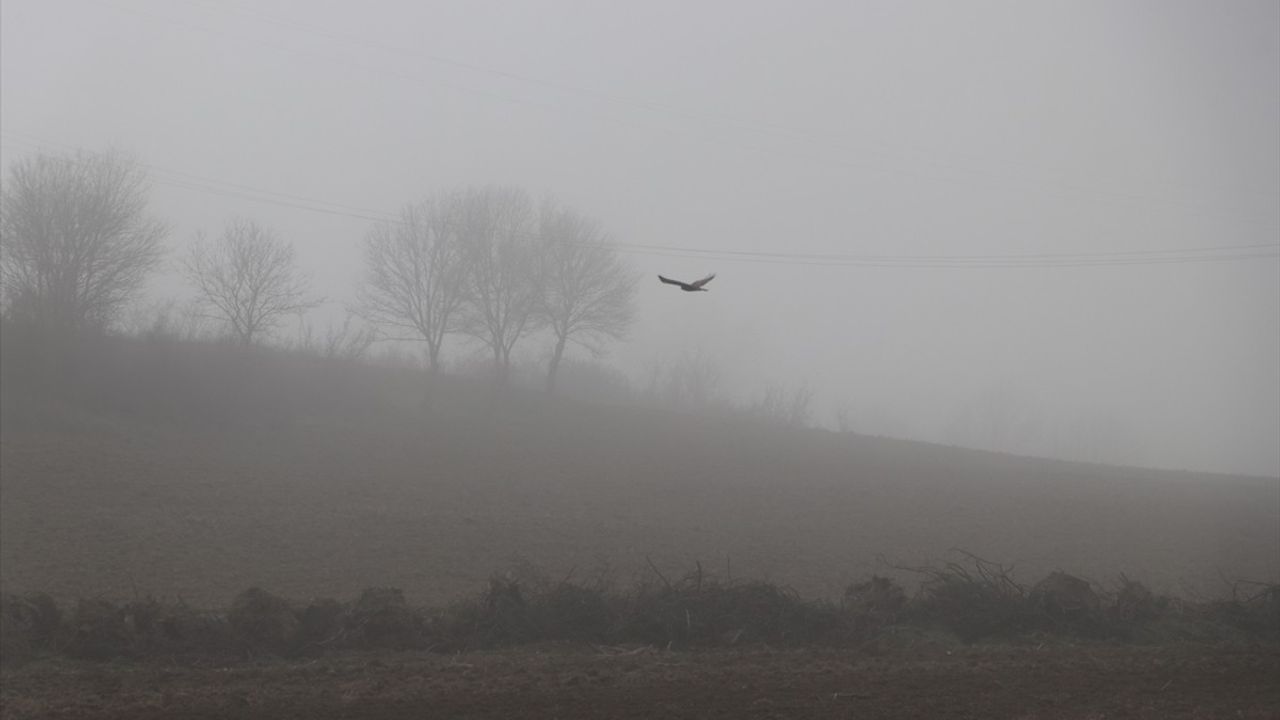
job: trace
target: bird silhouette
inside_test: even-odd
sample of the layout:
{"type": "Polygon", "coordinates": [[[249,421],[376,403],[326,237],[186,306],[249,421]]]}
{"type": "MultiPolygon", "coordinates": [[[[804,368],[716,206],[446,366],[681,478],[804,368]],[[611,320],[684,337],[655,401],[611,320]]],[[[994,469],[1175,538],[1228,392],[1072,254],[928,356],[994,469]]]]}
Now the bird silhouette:
{"type": "Polygon", "coordinates": [[[660,275],[658,276],[661,282],[678,286],[682,290],[687,292],[704,291],[708,291],[704,286],[717,276],[713,273],[706,277],[690,283],[670,279],[660,275]]]}

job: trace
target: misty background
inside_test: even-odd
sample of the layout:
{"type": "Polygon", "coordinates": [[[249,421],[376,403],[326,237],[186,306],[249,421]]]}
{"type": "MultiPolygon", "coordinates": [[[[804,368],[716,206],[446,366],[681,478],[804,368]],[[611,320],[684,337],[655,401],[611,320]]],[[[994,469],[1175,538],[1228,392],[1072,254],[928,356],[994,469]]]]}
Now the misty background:
{"type": "MultiPolygon", "coordinates": [[[[292,243],[324,304],[312,311],[316,322],[340,321],[359,288],[363,239],[373,222],[436,190],[472,184],[511,183],[558,199],[600,220],[644,279],[632,332],[605,359],[639,384],[655,365],[693,353],[720,366],[725,392],[744,399],[773,384],[813,390],[813,423],[834,427],[839,414],[853,431],[1049,456],[1223,472],[1280,475],[1280,6],[1273,2],[843,3],[456,3],[216,2],[7,0],[0,7],[0,157],[5,165],[38,151],[125,149],[145,164],[154,183],[150,212],[170,222],[169,248],[176,259],[200,231],[215,232],[233,215],[258,220],[292,243]],[[688,295],[656,282],[657,272],[684,279],[719,273],[708,294],[688,295]]],[[[190,296],[175,258],[150,285],[151,301],[190,296]]],[[[540,338],[516,349],[525,362],[544,362],[549,342],[540,338]]],[[[483,349],[457,341],[448,348],[458,363],[483,349]]]]}

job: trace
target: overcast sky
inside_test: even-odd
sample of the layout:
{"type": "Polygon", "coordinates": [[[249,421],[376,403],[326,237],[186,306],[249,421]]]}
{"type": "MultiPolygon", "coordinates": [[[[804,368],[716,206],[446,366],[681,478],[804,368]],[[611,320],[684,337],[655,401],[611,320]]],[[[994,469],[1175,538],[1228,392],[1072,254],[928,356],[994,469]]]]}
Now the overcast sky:
{"type": "MultiPolygon", "coordinates": [[[[293,241],[333,315],[353,298],[368,219],[442,188],[475,183],[514,184],[555,197],[601,220],[618,242],[643,246],[625,256],[643,275],[638,324],[608,360],[637,379],[655,362],[694,350],[721,363],[730,388],[744,398],[773,382],[814,389],[814,420],[826,424],[843,407],[859,431],[1068,456],[1089,456],[1089,432],[1119,440],[1106,459],[1176,468],[1280,475],[1280,2],[642,2],[351,2],[215,0],[4,0],[0,28],[0,146],[5,164],[38,149],[125,149],[153,167],[155,213],[171,222],[176,253],[201,229],[215,233],[230,216],[254,217],[293,241]],[[987,439],[971,419],[985,407],[1038,418],[1046,439],[987,439]],[[655,272],[691,278],[718,272],[708,294],[688,295],[657,283],[655,272]],[[799,258],[798,255],[909,256],[890,265],[799,258]],[[699,257],[656,254],[652,246],[753,253],[699,257]],[[953,267],[957,257],[1004,265],[1012,255],[1032,257],[1015,267],[953,267]]],[[[184,292],[173,275],[155,282],[156,298],[184,292]]],[[[526,343],[523,358],[541,359],[548,343],[526,343]]]]}

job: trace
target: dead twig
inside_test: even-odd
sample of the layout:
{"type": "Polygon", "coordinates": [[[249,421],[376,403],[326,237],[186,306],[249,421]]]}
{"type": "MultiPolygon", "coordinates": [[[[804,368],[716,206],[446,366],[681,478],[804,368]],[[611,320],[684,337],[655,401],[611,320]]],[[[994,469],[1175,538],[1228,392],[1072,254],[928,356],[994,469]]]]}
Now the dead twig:
{"type": "Polygon", "coordinates": [[[661,573],[648,555],[646,555],[645,558],[647,563],[652,570],[664,584],[669,591],[674,591],[674,587],[662,573],[661,573]]]}

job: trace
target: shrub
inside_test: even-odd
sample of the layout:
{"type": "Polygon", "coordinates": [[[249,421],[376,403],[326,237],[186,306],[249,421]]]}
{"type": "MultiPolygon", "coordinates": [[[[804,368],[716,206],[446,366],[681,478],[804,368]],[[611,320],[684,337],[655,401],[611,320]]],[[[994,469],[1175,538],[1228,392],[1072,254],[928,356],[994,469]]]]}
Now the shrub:
{"type": "Polygon", "coordinates": [[[904,589],[890,578],[873,575],[869,580],[848,586],[845,591],[841,604],[842,609],[860,618],[865,618],[880,625],[894,623],[905,608],[908,600],[904,589]]]}
{"type": "Polygon", "coordinates": [[[43,651],[54,650],[62,632],[63,619],[61,611],[49,595],[41,593],[24,597],[6,596],[0,597],[0,664],[16,664],[27,661],[43,651]]]}
{"type": "Polygon", "coordinates": [[[223,658],[237,656],[243,653],[243,644],[235,635],[225,615],[197,611],[182,603],[166,604],[153,599],[145,599],[126,604],[123,608],[126,622],[130,624],[137,636],[135,643],[140,653],[150,656],[161,655],[180,657],[214,656],[223,658]]]}
{"type": "Polygon", "coordinates": [[[1102,611],[1102,600],[1088,581],[1062,572],[1055,572],[1034,585],[1028,600],[1042,615],[1042,629],[1076,636],[1099,638],[1120,636],[1128,633],[1129,628],[1102,611]]]}
{"type": "Polygon", "coordinates": [[[335,599],[325,598],[312,601],[300,614],[296,644],[299,652],[311,652],[339,642],[345,638],[346,607],[335,599]]]}
{"type": "Polygon", "coordinates": [[[1110,610],[1112,617],[1119,621],[1134,623],[1148,622],[1161,616],[1167,608],[1167,602],[1156,598],[1152,592],[1142,583],[1132,580],[1122,574],[1120,578],[1120,587],[1113,600],[1110,610]]]}
{"type": "Polygon", "coordinates": [[[248,646],[251,651],[264,651],[279,655],[288,654],[294,647],[300,624],[297,614],[288,602],[255,586],[243,592],[235,598],[227,618],[232,629],[248,646]]]}
{"type": "Polygon", "coordinates": [[[700,567],[673,583],[657,572],[625,594],[607,591],[608,583],[549,582],[537,574],[494,576],[482,592],[431,616],[409,606],[400,589],[368,588],[351,604],[323,598],[300,608],[257,587],[239,594],[226,617],[148,598],[117,605],[102,599],[81,600],[66,618],[48,594],[0,598],[0,663],[15,665],[50,651],[92,661],[119,658],[241,658],[264,652],[282,656],[360,649],[434,649],[447,651],[498,647],[537,642],[641,643],[663,647],[718,647],[749,643],[856,645],[869,652],[898,643],[887,629],[943,630],[965,642],[1031,633],[1065,636],[1114,637],[1140,642],[1280,642],[1280,586],[1259,584],[1253,594],[1242,594],[1237,583],[1231,600],[1179,605],[1122,576],[1118,592],[1102,599],[1085,580],[1057,571],[1024,592],[1006,567],[966,554],[970,562],[907,569],[927,576],[914,599],[891,579],[877,576],[847,587],[839,604],[803,599],[790,589],[766,582],[721,582],[704,576],[700,567]]]}
{"type": "Polygon", "coordinates": [[[370,647],[403,649],[423,646],[423,624],[417,614],[409,608],[400,589],[392,588],[366,588],[347,614],[345,625],[348,638],[362,647],[370,647]]]}
{"type": "Polygon", "coordinates": [[[676,584],[665,583],[641,585],[631,599],[619,633],[626,639],[661,645],[729,645],[745,642],[763,642],[785,644],[812,642],[829,642],[846,636],[848,629],[837,609],[823,603],[802,600],[793,590],[765,582],[754,582],[722,584],[714,580],[704,581],[700,568],[696,575],[692,573],[676,584]]]}
{"type": "Polygon", "coordinates": [[[949,561],[944,567],[899,568],[926,575],[926,579],[912,605],[910,616],[914,621],[938,625],[952,632],[967,643],[994,636],[1010,636],[1036,628],[1038,619],[1034,610],[1027,601],[1026,591],[1011,578],[1011,569],[964,552],[972,567],[949,561]]]}
{"type": "Polygon", "coordinates": [[[538,637],[533,627],[520,582],[514,579],[495,576],[490,579],[487,589],[476,598],[454,604],[446,615],[440,619],[438,632],[445,637],[448,646],[456,649],[480,647],[493,647],[498,645],[532,641],[538,637]]]}
{"type": "Polygon", "coordinates": [[[580,641],[603,641],[611,635],[615,621],[616,611],[602,587],[591,587],[570,583],[566,581],[537,596],[535,603],[535,615],[538,619],[539,631],[544,637],[580,641]]]}
{"type": "Polygon", "coordinates": [[[102,660],[120,657],[131,657],[136,654],[135,637],[129,626],[121,609],[109,601],[101,599],[82,600],[78,603],[70,622],[71,635],[66,650],[71,657],[94,660],[102,660]]]}
{"type": "Polygon", "coordinates": [[[1252,594],[1245,595],[1240,592],[1240,583],[1235,583],[1232,588],[1232,599],[1209,603],[1206,609],[1207,614],[1212,618],[1244,632],[1256,640],[1280,641],[1280,584],[1246,583],[1258,587],[1252,594]]]}
{"type": "Polygon", "coordinates": [[[1064,620],[1076,619],[1097,614],[1102,606],[1099,597],[1088,582],[1063,572],[1057,571],[1040,581],[1032,588],[1029,599],[1033,605],[1052,618],[1064,620]]]}

